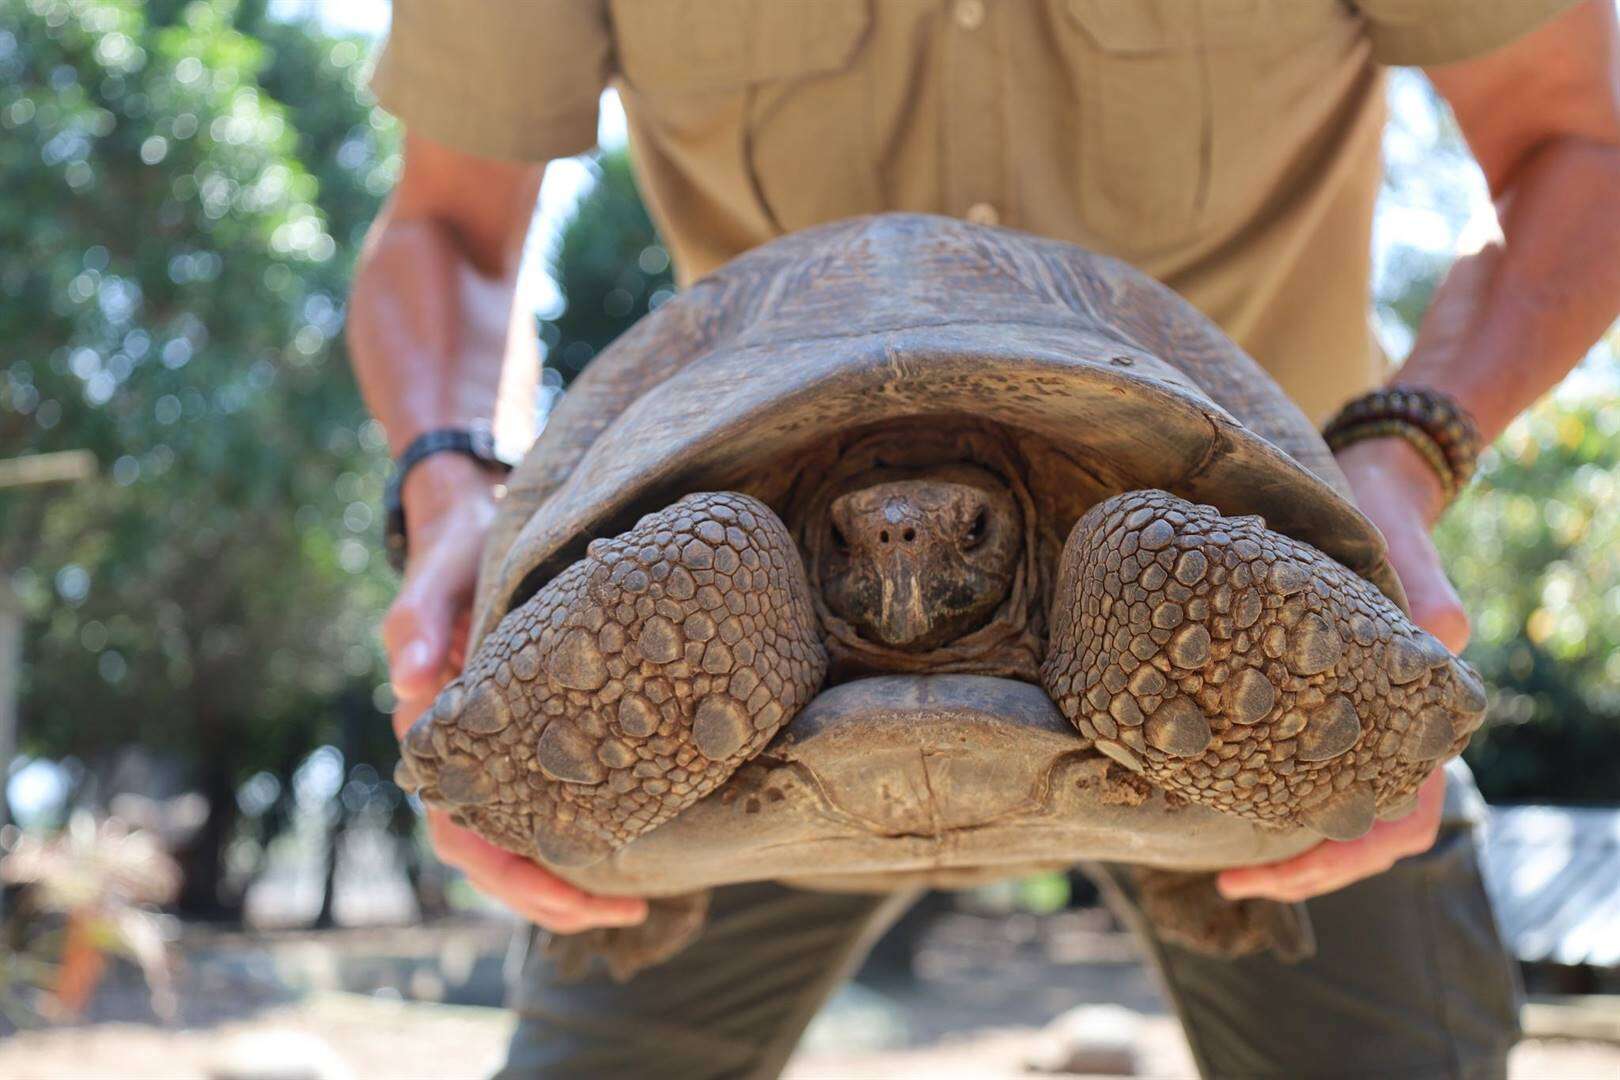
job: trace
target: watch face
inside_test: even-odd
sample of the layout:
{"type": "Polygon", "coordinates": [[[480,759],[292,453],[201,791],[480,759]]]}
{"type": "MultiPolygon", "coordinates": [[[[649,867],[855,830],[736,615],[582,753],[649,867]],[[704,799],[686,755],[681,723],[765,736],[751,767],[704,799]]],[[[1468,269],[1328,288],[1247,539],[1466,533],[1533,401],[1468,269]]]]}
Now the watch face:
{"type": "Polygon", "coordinates": [[[503,440],[495,431],[486,425],[482,425],[474,431],[479,455],[490,463],[499,465],[509,470],[515,468],[521,461],[526,449],[517,439],[509,438],[503,440]]]}
{"type": "Polygon", "coordinates": [[[500,460],[497,454],[496,442],[492,430],[486,426],[474,427],[469,432],[469,442],[471,455],[484,461],[495,462],[500,460]]]}

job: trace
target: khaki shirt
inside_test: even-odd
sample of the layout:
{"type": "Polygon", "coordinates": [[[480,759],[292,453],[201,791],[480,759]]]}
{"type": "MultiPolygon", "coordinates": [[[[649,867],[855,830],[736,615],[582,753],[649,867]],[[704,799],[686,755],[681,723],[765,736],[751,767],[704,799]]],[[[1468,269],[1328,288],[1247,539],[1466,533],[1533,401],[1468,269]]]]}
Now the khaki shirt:
{"type": "Polygon", "coordinates": [[[373,80],[381,102],[421,134],[477,155],[538,161],[584,152],[595,145],[599,93],[613,83],[623,96],[639,183],[685,282],[765,240],[830,219],[883,210],[931,211],[1056,237],[1127,260],[1180,292],[1227,330],[1317,421],[1385,374],[1370,322],[1371,219],[1380,179],[1384,64],[1434,65],[1478,55],[1511,41],[1574,0],[745,0],[394,0],[393,27],[373,80]]]}

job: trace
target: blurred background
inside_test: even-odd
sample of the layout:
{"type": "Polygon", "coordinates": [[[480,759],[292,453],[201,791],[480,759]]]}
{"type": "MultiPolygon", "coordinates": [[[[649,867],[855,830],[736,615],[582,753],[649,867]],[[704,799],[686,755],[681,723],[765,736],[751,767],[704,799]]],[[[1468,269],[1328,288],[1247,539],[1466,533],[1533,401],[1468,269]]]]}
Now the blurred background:
{"type": "MultiPolygon", "coordinates": [[[[0,1046],[0,1074],[80,1075],[106,1055],[111,1076],[140,1059],[225,1073],[273,1043],[320,1075],[399,1075],[386,1061],[424,1062],[403,1031],[458,1051],[436,1075],[477,1075],[497,1060],[506,1020],[496,1009],[510,926],[426,853],[415,807],[392,783],[391,701],[374,629],[395,583],[380,554],[384,439],[362,408],[343,353],[344,294],[360,240],[398,170],[398,131],[363,89],[368,58],[388,19],[383,1],[0,0],[0,855],[0,1031],[27,1031],[0,1046]]],[[[1538,1032],[1577,1061],[1620,1072],[1620,1009],[1620,703],[1620,341],[1612,333],[1563,387],[1510,429],[1440,533],[1475,629],[1468,655],[1491,683],[1490,719],[1467,754],[1495,816],[1488,866],[1505,930],[1539,999],[1538,1032]]],[[[1148,1024],[1136,1067],[1185,1068],[1171,1023],[1130,944],[1080,879],[1056,875],[928,901],[888,941],[812,1034],[798,1076],[887,1059],[892,1076],[945,1037],[1019,1030],[1062,1042],[1063,1032],[1148,1024]],[[1074,1014],[1111,1001],[1132,1014],[1074,1014]]],[[[625,152],[623,118],[611,94],[604,101],[600,153],[549,169],[522,286],[546,355],[542,411],[605,344],[672,294],[669,260],[637,196],[625,152]]],[[[1482,181],[1424,80],[1396,76],[1376,240],[1378,323],[1392,355],[1402,355],[1440,272],[1493,227],[1482,181]]]]}

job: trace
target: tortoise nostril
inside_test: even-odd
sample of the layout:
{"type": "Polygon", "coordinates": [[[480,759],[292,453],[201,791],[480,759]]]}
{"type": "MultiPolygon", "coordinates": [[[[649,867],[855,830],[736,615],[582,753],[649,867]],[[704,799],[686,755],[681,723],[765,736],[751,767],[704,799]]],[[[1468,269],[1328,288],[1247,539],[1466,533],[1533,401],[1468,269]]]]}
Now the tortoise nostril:
{"type": "Polygon", "coordinates": [[[902,536],[902,540],[909,543],[915,541],[916,537],[916,529],[909,527],[904,530],[902,536]]]}
{"type": "Polygon", "coordinates": [[[887,544],[890,540],[890,536],[888,530],[881,530],[879,536],[880,543],[887,544]]]}

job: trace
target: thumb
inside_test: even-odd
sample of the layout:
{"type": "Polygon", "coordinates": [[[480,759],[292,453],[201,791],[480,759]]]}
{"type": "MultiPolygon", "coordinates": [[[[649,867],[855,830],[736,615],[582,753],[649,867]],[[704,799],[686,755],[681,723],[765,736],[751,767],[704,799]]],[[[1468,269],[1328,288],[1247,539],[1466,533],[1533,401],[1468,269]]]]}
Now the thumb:
{"type": "Polygon", "coordinates": [[[448,662],[450,613],[442,597],[427,589],[401,591],[384,620],[384,638],[388,656],[390,681],[397,697],[404,701],[413,701],[434,694],[440,676],[448,662]]]}
{"type": "Polygon", "coordinates": [[[397,697],[407,702],[436,694],[450,662],[456,618],[469,602],[473,578],[469,560],[450,537],[442,536],[413,560],[401,589],[383,620],[383,637],[389,660],[390,679],[397,697]]]}

